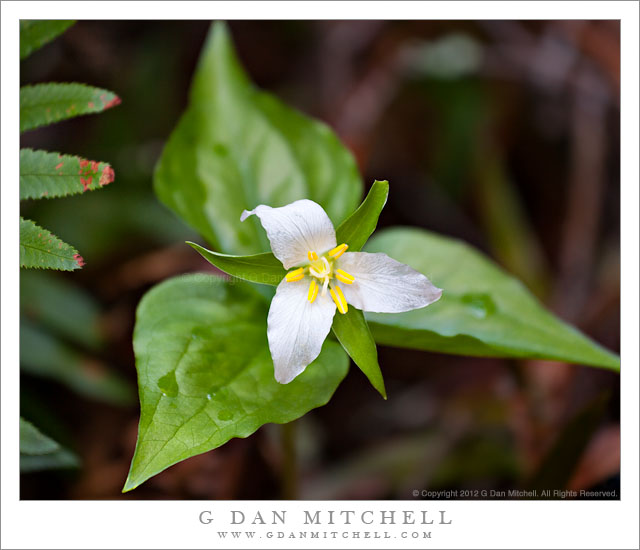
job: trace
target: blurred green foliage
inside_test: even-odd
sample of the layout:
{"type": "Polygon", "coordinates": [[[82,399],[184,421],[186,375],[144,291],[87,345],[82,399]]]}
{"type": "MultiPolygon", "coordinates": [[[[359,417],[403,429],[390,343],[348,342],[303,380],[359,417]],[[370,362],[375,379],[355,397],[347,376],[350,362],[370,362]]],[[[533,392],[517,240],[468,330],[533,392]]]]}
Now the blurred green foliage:
{"type": "Polygon", "coordinates": [[[62,33],[76,22],[72,20],[20,20],[20,58],[21,60],[27,57],[32,53],[62,33]]]}
{"type": "Polygon", "coordinates": [[[23,472],[30,472],[42,470],[53,469],[75,468],[79,466],[79,462],[76,456],[68,450],[62,447],[56,442],[42,433],[32,424],[20,417],[20,470],[23,472]]]}
{"type": "MultiPolygon", "coordinates": [[[[395,183],[391,200],[382,216],[381,225],[414,225],[464,238],[485,250],[547,304],[558,282],[558,258],[567,201],[566,183],[571,143],[565,128],[574,109],[574,97],[564,91],[550,93],[537,87],[536,75],[527,69],[518,74],[510,57],[499,58],[507,74],[485,72],[498,47],[521,54],[518,59],[530,63],[534,49],[548,39],[555,22],[523,24],[532,50],[514,34],[499,38],[478,22],[383,22],[369,37],[360,30],[368,22],[236,22],[230,23],[244,64],[260,86],[330,123],[342,135],[349,135],[340,95],[350,93],[365,80],[369,66],[378,72],[397,45],[420,43],[424,53],[410,73],[397,72],[376,82],[399,83],[390,100],[371,118],[370,149],[349,136],[349,147],[356,152],[366,182],[382,176],[395,183]],[[351,67],[344,64],[351,54],[356,61],[351,67]]],[[[56,302],[41,312],[45,296],[33,288],[21,291],[22,315],[38,328],[86,358],[91,357],[133,381],[133,362],[128,338],[134,305],[155,276],[146,272],[136,285],[123,286],[123,267],[143,269],[145,255],[199,236],[155,199],[149,182],[164,142],[186,105],[186,92],[207,27],[207,22],[84,22],[22,64],[23,85],[46,79],[88,81],[119,92],[125,103],[99,117],[84,117],[22,135],[23,146],[58,150],[111,161],[118,181],[100,192],[53,201],[27,201],[21,211],[76,245],[88,261],[79,275],[56,274],[45,284],[70,283],[46,296],[56,302]],[[91,297],[93,306],[77,308],[76,289],[91,297]]],[[[576,369],[568,392],[557,391],[557,399],[541,392],[522,362],[460,359],[381,347],[381,359],[392,399],[385,403],[367,387],[359,373],[347,377],[329,406],[303,418],[314,430],[301,433],[313,451],[300,464],[309,482],[317,480],[329,498],[349,484],[356,499],[402,494],[385,491],[385,480],[413,472],[430,487],[520,486],[529,459],[521,440],[527,436],[538,442],[563,433],[550,421],[554,411],[572,407],[600,386],[614,388],[614,396],[603,415],[605,422],[617,423],[617,376],[593,369],[576,369]],[[458,395],[461,416],[471,407],[463,390],[468,384],[482,389],[487,398],[483,409],[501,402],[507,409],[495,429],[481,428],[474,414],[459,445],[439,446],[432,438],[432,429],[449,433],[457,418],[437,414],[458,395]],[[397,447],[385,452],[396,435],[415,436],[414,469],[406,468],[397,447]],[[398,467],[372,469],[366,477],[355,459],[385,457],[391,462],[396,454],[398,467]],[[338,484],[325,484],[323,474],[352,462],[354,466],[338,484]]],[[[63,385],[26,374],[21,389],[21,411],[44,432],[80,454],[91,452],[94,460],[82,470],[102,481],[79,485],[76,480],[51,477],[22,485],[27,498],[106,498],[117,497],[129,462],[138,410],[132,407],[119,416],[117,438],[102,426],[93,431],[86,428],[112,409],[68,393],[63,385]]],[[[268,428],[255,436],[176,467],[130,494],[142,498],[261,498],[274,495],[268,428]],[[188,469],[192,483],[182,480],[188,469]]],[[[581,327],[614,350],[620,333],[615,291],[619,282],[617,157],[616,106],[610,105],[607,118],[607,182],[598,237],[598,271],[584,271],[595,278],[588,309],[579,320],[581,327]]],[[[351,112],[376,101],[376,86],[369,86],[367,101],[352,103],[351,112]]],[[[207,268],[204,263],[173,265],[175,271],[207,268]]],[[[595,62],[582,50],[577,65],[595,62]]],[[[574,51],[568,38],[561,47],[574,51]]],[[[547,66],[554,64],[539,50],[547,66]]],[[[171,269],[172,259],[160,261],[171,269]]]]}
{"type": "MultiPolygon", "coordinates": [[[[72,285],[43,274],[29,273],[21,281],[20,359],[22,371],[34,376],[59,381],[82,395],[120,405],[131,403],[133,394],[130,384],[94,358],[76,349],[76,345],[97,351],[103,342],[99,332],[97,306],[87,294],[72,285]],[[69,345],[62,339],[69,339],[75,346],[69,345]]],[[[20,156],[20,199],[54,198],[101,188],[114,180],[113,170],[108,164],[44,151],[22,149],[20,156]]],[[[20,128],[22,132],[85,114],[99,112],[119,104],[119,98],[109,91],[75,83],[69,84],[48,83],[20,87],[20,128]]],[[[20,266],[24,268],[50,269],[72,271],[84,265],[84,260],[75,249],[32,221],[20,217],[20,266]]],[[[21,470],[27,472],[53,468],[76,467],[79,461],[75,455],[43,434],[31,423],[21,418],[20,430],[21,470]]],[[[68,21],[24,21],[20,24],[21,42],[20,57],[24,58],[61,33],[74,22],[68,21]]]]}

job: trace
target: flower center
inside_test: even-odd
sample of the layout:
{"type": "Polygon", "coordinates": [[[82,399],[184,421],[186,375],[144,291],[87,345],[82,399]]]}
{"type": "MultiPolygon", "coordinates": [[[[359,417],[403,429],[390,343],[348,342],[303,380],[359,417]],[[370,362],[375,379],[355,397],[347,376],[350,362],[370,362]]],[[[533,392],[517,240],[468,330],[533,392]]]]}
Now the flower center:
{"type": "Polygon", "coordinates": [[[351,284],[356,280],[353,276],[340,269],[334,269],[334,263],[348,248],[348,244],[344,243],[320,256],[314,251],[309,251],[307,255],[310,263],[304,267],[300,267],[287,273],[285,278],[287,282],[296,282],[301,280],[308,274],[311,279],[307,298],[309,302],[313,303],[316,299],[318,295],[325,296],[328,289],[340,313],[345,314],[348,310],[348,306],[343,293],[339,286],[335,285],[333,281],[334,278],[345,284],[351,284]]]}

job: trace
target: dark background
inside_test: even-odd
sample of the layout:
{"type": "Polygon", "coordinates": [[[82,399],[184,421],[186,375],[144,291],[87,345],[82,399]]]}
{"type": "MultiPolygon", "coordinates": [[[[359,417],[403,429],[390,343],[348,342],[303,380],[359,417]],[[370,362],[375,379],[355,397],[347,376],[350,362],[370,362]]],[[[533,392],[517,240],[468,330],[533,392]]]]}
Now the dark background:
{"type": "MultiPolygon", "coordinates": [[[[467,240],[524,281],[550,309],[610,349],[620,351],[619,64],[620,29],[618,21],[360,21],[278,22],[236,21],[229,24],[240,57],[253,81],[294,107],[331,125],[356,156],[367,189],[374,179],[389,179],[392,191],[378,226],[413,225],[467,240]]],[[[154,164],[186,104],[189,84],[210,23],[205,21],[153,22],[81,21],[21,64],[21,83],[77,81],[113,90],[123,104],[102,114],[78,118],[24,134],[20,144],[110,162],[117,174],[114,183],[99,192],[62,199],[22,203],[22,212],[79,249],[87,265],[74,273],[27,273],[32,277],[48,277],[86,294],[96,307],[97,346],[57,338],[57,345],[73,350],[78,375],[91,386],[119,375],[131,391],[94,393],[64,377],[22,370],[21,414],[79,455],[80,469],[40,471],[21,475],[22,499],[208,499],[279,498],[282,460],[281,427],[268,424],[252,436],[178,464],[125,495],[120,494],[135,444],[139,411],[135,399],[135,367],[131,342],[136,303],[151,286],[177,273],[213,270],[183,240],[198,237],[155,199],[151,183],[154,164]]],[[[620,479],[619,375],[602,370],[553,362],[470,358],[380,347],[378,352],[390,399],[384,402],[354,367],[328,404],[297,421],[300,498],[412,498],[413,489],[503,489],[548,486],[563,488],[617,487],[620,479]]],[[[22,317],[37,327],[46,324],[37,312],[37,297],[22,288],[22,317]]]]}

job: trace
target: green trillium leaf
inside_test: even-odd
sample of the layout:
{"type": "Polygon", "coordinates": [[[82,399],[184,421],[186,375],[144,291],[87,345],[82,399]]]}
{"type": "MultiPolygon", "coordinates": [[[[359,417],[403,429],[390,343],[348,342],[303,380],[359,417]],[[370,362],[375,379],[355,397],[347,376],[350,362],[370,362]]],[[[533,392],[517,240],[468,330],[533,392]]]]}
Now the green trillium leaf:
{"type": "Polygon", "coordinates": [[[213,265],[230,276],[252,282],[276,286],[280,283],[287,273],[282,264],[271,252],[246,256],[236,256],[217,253],[209,250],[195,243],[186,242],[191,246],[213,265]]]}
{"type": "Polygon", "coordinates": [[[257,292],[245,284],[231,284],[218,277],[205,274],[193,274],[168,280],[149,291],[139,305],[134,335],[134,342],[141,408],[141,415],[137,445],[124,491],[133,489],[146,480],[179,461],[221,446],[232,438],[249,436],[265,423],[287,423],[328,401],[348,370],[348,357],[337,343],[327,340],[319,357],[294,381],[285,385],[276,382],[266,335],[267,304],[257,292]]]}
{"type": "Polygon", "coordinates": [[[349,244],[349,251],[353,252],[360,251],[377,226],[378,219],[381,212],[386,203],[389,191],[389,185],[387,181],[381,181],[375,180],[365,199],[355,212],[348,217],[336,230],[336,239],[338,244],[345,243],[349,244]]]}
{"type": "MultiPolygon", "coordinates": [[[[357,366],[362,370],[376,390],[386,399],[386,392],[382,375],[378,362],[376,345],[363,314],[360,310],[350,307],[345,315],[335,314],[332,329],[338,340],[357,366]]],[[[387,200],[389,189],[389,182],[375,180],[365,199],[354,213],[349,216],[336,230],[336,239],[338,243],[348,243],[350,252],[359,252],[375,229],[379,216],[387,200]]]]}
{"type": "Polygon", "coordinates": [[[425,308],[399,314],[366,314],[376,342],[387,345],[466,355],[508,357],[523,357],[555,360],[619,370],[620,362],[619,357],[600,346],[578,331],[548,312],[522,284],[465,243],[418,229],[394,228],[381,231],[364,248],[369,252],[383,252],[425,274],[437,286],[443,289],[443,294],[439,301],[425,308]]]}
{"type": "Polygon", "coordinates": [[[346,314],[335,313],[332,329],[339,342],[355,363],[367,377],[375,389],[386,399],[387,397],[382,374],[378,362],[376,345],[363,314],[363,312],[350,306],[346,314]]]}
{"type": "MultiPolygon", "coordinates": [[[[339,343],[326,339],[320,356],[289,384],[277,384],[267,341],[267,313],[274,288],[252,286],[207,274],[192,274],[165,281],[146,294],[138,307],[134,341],[141,413],[137,445],[124,491],[129,491],[175,463],[223,445],[232,438],[249,436],[266,423],[287,423],[326,403],[348,371],[348,354],[382,396],[387,398],[375,343],[465,355],[554,359],[619,370],[619,358],[548,312],[521,283],[462,242],[417,229],[396,228],[383,231],[364,246],[375,229],[389,193],[389,182],[376,180],[359,208],[354,211],[363,189],[354,159],[329,128],[300,114],[252,85],[236,56],[226,25],[218,22],[211,27],[192,82],[189,105],[167,143],[154,173],[154,188],[159,199],[205,238],[217,253],[193,242],[187,243],[215,267],[233,278],[276,287],[287,272],[271,252],[264,230],[255,216],[241,223],[240,214],[261,204],[279,208],[299,199],[311,199],[323,207],[334,224],[338,244],[347,243],[350,251],[383,252],[423,273],[444,292],[441,299],[427,307],[399,314],[365,314],[351,306],[346,315],[335,315],[332,329],[339,343]]],[[[28,195],[43,194],[40,187],[28,195]]]]}
{"type": "Polygon", "coordinates": [[[154,188],[159,199],[202,235],[218,251],[234,254],[255,254],[269,249],[269,244],[258,220],[250,219],[241,224],[240,216],[244,209],[252,209],[262,203],[276,208],[304,198],[313,200],[323,206],[336,226],[355,209],[362,193],[362,185],[354,159],[326,125],[308,118],[266,93],[255,89],[244,72],[235,54],[227,27],[222,23],[215,23],[212,27],[202,52],[192,85],[189,106],[165,147],[154,176],[154,188]]]}

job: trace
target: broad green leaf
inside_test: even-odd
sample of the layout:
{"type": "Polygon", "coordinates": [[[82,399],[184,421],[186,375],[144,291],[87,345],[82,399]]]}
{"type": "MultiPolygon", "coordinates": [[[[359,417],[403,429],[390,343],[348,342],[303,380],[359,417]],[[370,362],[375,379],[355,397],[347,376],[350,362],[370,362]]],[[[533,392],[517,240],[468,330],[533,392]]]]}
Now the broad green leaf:
{"type": "Polygon", "coordinates": [[[346,242],[349,246],[349,250],[353,252],[360,251],[370,236],[376,228],[379,216],[386,203],[389,190],[389,185],[387,181],[381,181],[375,180],[365,199],[355,212],[340,225],[336,231],[336,236],[338,244],[346,242]]]}
{"type": "Polygon", "coordinates": [[[253,254],[269,250],[269,244],[259,222],[253,218],[240,223],[241,212],[263,203],[277,208],[304,197],[322,205],[336,225],[354,210],[361,196],[362,186],[354,159],[326,125],[306,117],[253,87],[236,57],[227,28],[222,22],[213,25],[201,55],[191,89],[189,106],[167,143],[155,172],[154,188],[161,201],[201,234],[215,248],[225,253],[253,254]]]}
{"type": "Polygon", "coordinates": [[[50,469],[71,468],[79,466],[79,462],[76,456],[68,450],[62,447],[55,441],[42,433],[31,423],[20,417],[20,472],[27,472],[50,469]]]}
{"type": "Polygon", "coordinates": [[[120,98],[112,92],[78,83],[45,83],[25,86],[20,89],[20,131],[22,132],[77,116],[100,112],[120,104],[120,98]]]}
{"type": "Polygon", "coordinates": [[[20,325],[20,360],[22,370],[32,375],[55,380],[67,386],[77,393],[86,397],[117,405],[127,405],[134,401],[134,392],[128,381],[115,373],[100,361],[76,351],[38,327],[23,316],[20,325]]]}
{"type": "Polygon", "coordinates": [[[22,60],[58,36],[76,22],[72,20],[20,20],[20,59],[22,60]]]}
{"type": "Polygon", "coordinates": [[[78,157],[39,150],[20,149],[20,199],[54,198],[77,194],[90,190],[98,189],[112,182],[114,178],[114,172],[108,163],[92,161],[78,157]]]}
{"type": "Polygon", "coordinates": [[[346,314],[335,314],[332,329],[338,340],[357,366],[362,370],[376,390],[386,399],[387,398],[382,375],[378,362],[376,345],[362,312],[350,306],[346,314]]]}
{"type": "Polygon", "coordinates": [[[20,266],[24,268],[51,269],[71,271],[84,266],[84,260],[74,248],[59,239],[47,230],[36,225],[33,221],[24,219],[20,217],[20,266]]]}
{"type": "Polygon", "coordinates": [[[60,336],[70,341],[92,349],[98,349],[103,341],[100,328],[100,307],[91,294],[85,291],[65,278],[50,272],[21,270],[20,275],[20,302],[21,314],[60,336]]]}
{"type": "Polygon", "coordinates": [[[186,242],[202,255],[206,260],[219,269],[230,276],[256,283],[271,285],[276,286],[280,283],[287,273],[282,264],[271,252],[246,256],[234,256],[213,252],[192,242],[186,242]]]}
{"type": "Polygon", "coordinates": [[[267,303],[248,284],[228,284],[219,277],[203,274],[193,274],[170,279],[155,287],[145,295],[138,308],[134,342],[141,408],[138,442],[124,491],[133,489],[146,480],[179,461],[218,447],[235,437],[247,437],[265,423],[287,423],[326,403],[348,370],[348,357],[337,343],[327,340],[319,357],[294,381],[285,385],[276,382],[266,336],[267,303]]]}
{"type": "Polygon", "coordinates": [[[418,229],[396,228],[381,231],[364,248],[369,252],[383,252],[425,274],[444,292],[441,299],[428,307],[400,314],[366,314],[376,343],[465,355],[511,357],[525,357],[557,360],[618,370],[620,366],[619,358],[547,311],[522,284],[465,243],[418,229]]]}

